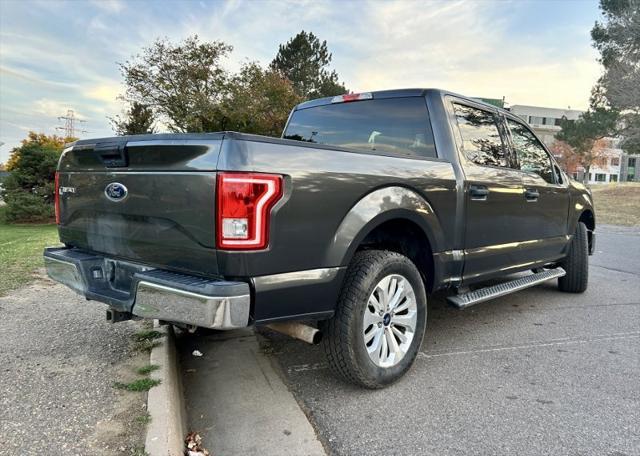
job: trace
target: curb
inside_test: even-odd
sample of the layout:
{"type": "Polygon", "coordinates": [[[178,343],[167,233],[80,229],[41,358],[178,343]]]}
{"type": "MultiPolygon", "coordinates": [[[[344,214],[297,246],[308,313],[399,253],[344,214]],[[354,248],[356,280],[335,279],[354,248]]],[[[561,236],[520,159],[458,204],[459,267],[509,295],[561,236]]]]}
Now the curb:
{"type": "Polygon", "coordinates": [[[180,349],[186,355],[196,348],[203,353],[202,357],[185,356],[181,358],[185,370],[198,372],[194,375],[185,375],[185,400],[189,407],[189,427],[207,431],[202,434],[203,444],[213,455],[300,456],[326,456],[326,452],[312,425],[281,375],[277,371],[275,359],[264,352],[252,328],[244,328],[215,334],[205,337],[194,337],[180,344],[180,349]]]}
{"type": "Polygon", "coordinates": [[[147,409],[151,419],[147,429],[145,449],[150,456],[182,456],[184,452],[184,439],[186,432],[186,417],[184,399],[178,365],[173,327],[169,325],[160,326],[155,320],[154,329],[164,334],[163,342],[152,350],[150,356],[150,364],[159,365],[159,369],[151,373],[151,378],[160,380],[161,384],[149,390],[147,400],[147,409]]]}

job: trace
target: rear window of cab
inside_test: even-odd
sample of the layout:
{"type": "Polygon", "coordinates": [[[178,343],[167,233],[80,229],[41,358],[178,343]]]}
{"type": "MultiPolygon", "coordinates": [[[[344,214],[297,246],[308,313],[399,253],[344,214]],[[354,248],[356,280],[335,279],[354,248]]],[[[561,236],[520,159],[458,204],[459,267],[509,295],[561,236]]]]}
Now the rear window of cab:
{"type": "Polygon", "coordinates": [[[294,111],[282,138],[364,151],[372,151],[385,154],[394,155],[428,157],[436,157],[436,153],[425,99],[421,97],[373,99],[359,101],[335,103],[301,109],[294,111]]]}

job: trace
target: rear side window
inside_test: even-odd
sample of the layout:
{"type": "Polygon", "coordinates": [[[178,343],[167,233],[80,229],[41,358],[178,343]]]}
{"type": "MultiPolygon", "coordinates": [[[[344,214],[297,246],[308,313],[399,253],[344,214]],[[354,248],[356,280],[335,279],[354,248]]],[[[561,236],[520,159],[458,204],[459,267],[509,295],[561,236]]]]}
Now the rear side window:
{"type": "Polygon", "coordinates": [[[462,141],[462,145],[463,151],[467,159],[479,165],[507,167],[509,165],[507,153],[503,145],[499,130],[496,121],[495,116],[490,112],[464,105],[453,103],[454,110],[462,141]]]}
{"type": "Polygon", "coordinates": [[[526,126],[512,120],[508,119],[507,122],[511,135],[516,155],[520,164],[520,169],[527,172],[536,174],[549,183],[554,183],[554,178],[550,158],[542,145],[526,126]]]}
{"type": "Polygon", "coordinates": [[[293,113],[283,137],[289,139],[368,151],[374,151],[396,155],[410,155],[426,157],[436,157],[434,143],[425,100],[420,97],[380,99],[331,104],[298,110],[293,113]]]}

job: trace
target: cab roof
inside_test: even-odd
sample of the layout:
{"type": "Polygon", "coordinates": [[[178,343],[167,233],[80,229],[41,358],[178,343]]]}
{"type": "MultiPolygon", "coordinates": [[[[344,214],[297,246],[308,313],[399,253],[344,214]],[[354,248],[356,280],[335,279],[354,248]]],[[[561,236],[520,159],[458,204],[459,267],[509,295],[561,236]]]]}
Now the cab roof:
{"type": "MultiPolygon", "coordinates": [[[[365,92],[371,94],[373,99],[397,98],[408,97],[424,97],[429,95],[442,97],[448,95],[453,96],[478,104],[485,106],[489,109],[505,113],[509,113],[509,111],[482,101],[477,98],[469,97],[445,90],[436,88],[405,88],[401,89],[396,89],[365,92]]],[[[324,97],[303,102],[297,105],[294,110],[304,109],[319,106],[331,104],[335,97],[324,97]]]]}

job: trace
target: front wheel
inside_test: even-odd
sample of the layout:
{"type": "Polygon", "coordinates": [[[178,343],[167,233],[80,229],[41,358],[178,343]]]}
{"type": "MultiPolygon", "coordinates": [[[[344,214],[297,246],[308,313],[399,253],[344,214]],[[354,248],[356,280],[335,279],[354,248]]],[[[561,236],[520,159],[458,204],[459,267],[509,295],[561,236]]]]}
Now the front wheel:
{"type": "Polygon", "coordinates": [[[561,266],[565,269],[566,275],[558,279],[558,287],[561,291],[573,293],[582,293],[587,289],[588,281],[588,237],[586,225],[582,222],[578,222],[573,238],[569,246],[569,250],[565,259],[561,262],[561,266]]]}
{"type": "Polygon", "coordinates": [[[420,274],[413,263],[403,255],[390,251],[369,250],[356,253],[348,269],[334,318],[324,323],[323,345],[330,366],[338,375],[350,382],[369,388],[381,388],[399,379],[412,365],[419,350],[425,331],[427,307],[425,288],[420,274]]]}

